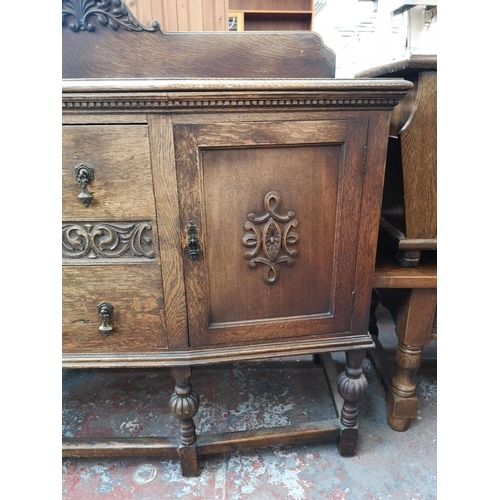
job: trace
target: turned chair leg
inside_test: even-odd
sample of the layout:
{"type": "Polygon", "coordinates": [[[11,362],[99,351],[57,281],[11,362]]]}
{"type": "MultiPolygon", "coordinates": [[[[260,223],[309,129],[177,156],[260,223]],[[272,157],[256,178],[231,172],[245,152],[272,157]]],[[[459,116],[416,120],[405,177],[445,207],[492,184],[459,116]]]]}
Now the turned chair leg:
{"type": "Polygon", "coordinates": [[[399,341],[396,356],[396,374],[392,381],[392,385],[390,389],[387,393],[386,401],[387,407],[387,421],[390,427],[397,431],[406,431],[410,426],[412,419],[416,416],[418,407],[418,398],[416,394],[416,390],[417,386],[415,377],[421,363],[423,346],[417,347],[408,346],[399,341]]]}
{"type": "Polygon", "coordinates": [[[191,367],[171,368],[171,375],[175,382],[175,391],[171,397],[170,402],[172,414],[179,420],[179,443],[178,452],[183,476],[188,477],[195,477],[200,474],[196,446],[196,431],[193,419],[199,408],[199,397],[197,393],[192,391],[190,382],[191,374],[191,367]]]}
{"type": "Polygon", "coordinates": [[[357,422],[358,412],[358,402],[365,391],[367,386],[367,381],[362,372],[362,363],[366,356],[366,350],[346,351],[346,364],[345,371],[339,375],[337,384],[339,394],[345,400],[341,410],[340,421],[343,426],[338,443],[339,453],[343,456],[353,456],[356,452],[358,436],[357,422]]]}
{"type": "Polygon", "coordinates": [[[391,428],[397,431],[406,431],[410,426],[412,420],[417,416],[418,404],[418,398],[416,394],[416,375],[421,363],[423,348],[430,343],[436,308],[437,298],[436,289],[422,289],[414,288],[405,291],[402,295],[402,300],[399,306],[396,321],[396,332],[398,339],[398,349],[396,355],[396,374],[392,382],[392,389],[388,391],[386,400],[388,412],[387,421],[391,428]]]}

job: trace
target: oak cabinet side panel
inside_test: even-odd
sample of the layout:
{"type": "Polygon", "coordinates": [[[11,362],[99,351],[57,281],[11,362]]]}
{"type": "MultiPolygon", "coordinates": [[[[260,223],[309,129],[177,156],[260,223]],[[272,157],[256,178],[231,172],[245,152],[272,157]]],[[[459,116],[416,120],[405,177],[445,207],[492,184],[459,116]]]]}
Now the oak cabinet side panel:
{"type": "Polygon", "coordinates": [[[356,277],[356,292],[353,302],[353,311],[351,329],[354,334],[365,334],[368,330],[369,313],[373,278],[374,273],[383,188],[387,147],[387,136],[389,128],[390,115],[388,111],[371,112],[368,128],[363,187],[361,198],[361,217],[359,226],[357,230],[359,235],[357,248],[356,277]]]}
{"type": "Polygon", "coordinates": [[[169,115],[148,115],[148,120],[150,141],[154,191],[156,203],[162,273],[162,283],[165,300],[165,306],[166,324],[170,349],[183,350],[188,348],[187,318],[185,298],[184,275],[182,256],[182,236],[179,224],[179,215],[177,181],[177,174],[175,168],[173,139],[171,119],[169,115]]]}

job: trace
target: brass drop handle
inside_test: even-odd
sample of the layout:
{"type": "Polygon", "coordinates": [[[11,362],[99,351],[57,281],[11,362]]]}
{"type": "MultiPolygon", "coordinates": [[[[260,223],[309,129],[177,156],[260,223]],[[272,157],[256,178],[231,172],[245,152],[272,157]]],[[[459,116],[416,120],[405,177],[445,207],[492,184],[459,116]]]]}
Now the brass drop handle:
{"type": "Polygon", "coordinates": [[[198,231],[195,222],[192,220],[190,220],[188,226],[186,227],[187,231],[187,243],[186,250],[191,260],[197,260],[199,255],[201,251],[201,248],[199,244],[198,235],[198,231]]]}
{"type": "Polygon", "coordinates": [[[87,186],[94,178],[94,169],[89,165],[83,163],[76,166],[75,169],[76,180],[78,181],[81,187],[81,191],[78,197],[83,204],[88,208],[93,198],[92,194],[88,192],[87,186]]]}
{"type": "Polygon", "coordinates": [[[113,326],[109,325],[109,321],[113,315],[114,311],[114,306],[106,302],[102,302],[97,306],[97,310],[98,314],[102,321],[101,325],[98,330],[106,336],[113,330],[113,326]]]}

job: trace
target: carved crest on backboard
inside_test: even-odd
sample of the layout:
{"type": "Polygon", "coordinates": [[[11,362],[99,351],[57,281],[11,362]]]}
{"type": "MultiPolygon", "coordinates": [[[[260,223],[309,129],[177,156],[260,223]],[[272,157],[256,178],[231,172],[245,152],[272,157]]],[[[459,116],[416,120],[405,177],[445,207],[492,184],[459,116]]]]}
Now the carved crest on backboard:
{"type": "Polygon", "coordinates": [[[73,32],[84,31],[96,31],[96,22],[105,27],[109,27],[115,31],[121,28],[130,31],[156,31],[160,30],[160,24],[156,21],[152,21],[149,28],[139,23],[122,0],[62,0],[62,26],[68,26],[73,32]]]}

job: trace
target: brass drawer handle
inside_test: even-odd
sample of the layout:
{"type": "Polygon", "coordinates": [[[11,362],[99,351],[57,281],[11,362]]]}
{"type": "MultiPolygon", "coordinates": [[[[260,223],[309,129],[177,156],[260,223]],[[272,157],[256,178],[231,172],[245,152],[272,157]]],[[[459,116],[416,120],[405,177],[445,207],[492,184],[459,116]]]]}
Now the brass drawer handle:
{"type": "Polygon", "coordinates": [[[84,163],[83,163],[76,166],[75,169],[76,180],[80,183],[81,191],[78,197],[83,204],[88,208],[93,198],[92,194],[88,192],[87,186],[94,178],[94,169],[90,166],[84,163]]]}
{"type": "Polygon", "coordinates": [[[114,329],[109,323],[109,321],[113,315],[114,311],[114,307],[110,304],[105,302],[101,302],[97,307],[97,311],[102,321],[101,325],[98,330],[106,336],[114,329]]]}
{"type": "Polygon", "coordinates": [[[201,251],[201,248],[199,244],[198,235],[198,231],[194,221],[190,219],[188,226],[186,227],[188,236],[187,241],[187,245],[186,250],[191,260],[197,260],[199,255],[201,251]]]}

